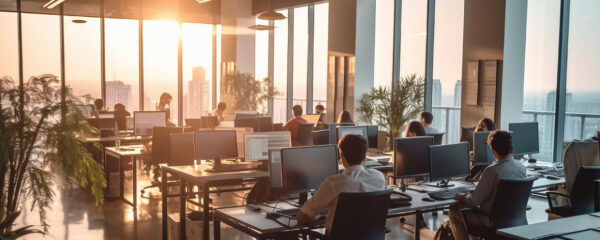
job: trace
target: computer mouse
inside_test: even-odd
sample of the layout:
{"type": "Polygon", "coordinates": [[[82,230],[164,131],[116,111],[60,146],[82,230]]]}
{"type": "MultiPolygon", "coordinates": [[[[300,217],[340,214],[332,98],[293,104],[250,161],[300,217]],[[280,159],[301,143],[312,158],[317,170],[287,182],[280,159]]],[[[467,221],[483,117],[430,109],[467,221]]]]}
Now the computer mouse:
{"type": "Polygon", "coordinates": [[[536,163],[537,161],[537,160],[533,158],[529,158],[531,159],[528,159],[528,163],[536,163]]]}
{"type": "Polygon", "coordinates": [[[421,200],[430,202],[434,202],[435,200],[431,198],[427,197],[422,198],[421,200]]]}
{"type": "Polygon", "coordinates": [[[251,210],[256,212],[260,212],[261,210],[262,209],[258,206],[250,204],[246,204],[248,205],[246,207],[251,210]]]}
{"type": "Polygon", "coordinates": [[[278,213],[274,212],[267,212],[266,214],[266,218],[272,219],[276,219],[282,216],[278,213]]]}

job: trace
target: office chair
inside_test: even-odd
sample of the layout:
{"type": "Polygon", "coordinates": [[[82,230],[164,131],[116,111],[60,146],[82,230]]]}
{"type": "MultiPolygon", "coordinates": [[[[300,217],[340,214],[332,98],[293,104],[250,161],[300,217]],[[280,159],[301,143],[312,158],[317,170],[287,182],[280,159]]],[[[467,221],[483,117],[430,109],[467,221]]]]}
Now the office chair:
{"type": "Polygon", "coordinates": [[[312,146],[313,144],[313,140],[312,133],[314,125],[315,124],[309,123],[302,123],[299,125],[298,132],[296,137],[296,141],[300,143],[301,146],[312,146]]]}
{"type": "Polygon", "coordinates": [[[168,164],[171,160],[171,142],[170,138],[171,134],[176,133],[180,133],[184,131],[184,128],[174,127],[153,127],[152,144],[152,150],[149,159],[146,159],[148,164],[147,165],[146,170],[151,170],[153,174],[153,182],[152,184],[141,189],[142,197],[146,189],[160,186],[159,175],[160,177],[160,169],[157,164],[166,163],[168,164]]]}
{"type": "Polygon", "coordinates": [[[566,217],[590,213],[594,212],[595,202],[594,203],[595,193],[595,181],[600,179],[600,166],[582,166],[579,170],[570,193],[568,194],[552,191],[546,193],[548,199],[549,207],[548,212],[562,217],[566,217]],[[557,196],[567,198],[569,203],[568,204],[558,205],[555,200],[557,196]]]}
{"type": "Polygon", "coordinates": [[[441,145],[442,143],[443,137],[445,133],[428,133],[430,134],[426,134],[426,136],[433,136],[434,138],[434,145],[441,145]]]}
{"type": "Polygon", "coordinates": [[[495,197],[492,204],[491,211],[487,213],[477,208],[469,208],[461,209],[466,226],[468,234],[488,239],[502,239],[496,235],[496,229],[519,226],[528,224],[526,216],[526,208],[533,182],[537,177],[523,179],[504,179],[500,180],[495,197]],[[491,223],[491,227],[478,225],[469,220],[474,218],[487,219],[491,223]]]}
{"type": "Polygon", "coordinates": [[[329,144],[329,130],[327,129],[323,130],[320,130],[312,131],[313,145],[325,145],[329,144]]]}
{"type": "Polygon", "coordinates": [[[595,180],[594,183],[594,212],[600,212],[600,180],[595,180]]]}
{"type": "Polygon", "coordinates": [[[302,231],[302,233],[316,239],[383,239],[386,231],[385,225],[392,188],[380,191],[372,192],[352,193],[348,192],[340,193],[334,217],[329,236],[307,229],[302,231]]]}
{"type": "Polygon", "coordinates": [[[578,141],[576,140],[570,143],[569,143],[564,152],[563,156],[563,165],[564,167],[566,192],[570,193],[572,188],[574,184],[574,181],[579,171],[582,166],[600,166],[600,157],[598,143],[594,141],[578,141]]]}

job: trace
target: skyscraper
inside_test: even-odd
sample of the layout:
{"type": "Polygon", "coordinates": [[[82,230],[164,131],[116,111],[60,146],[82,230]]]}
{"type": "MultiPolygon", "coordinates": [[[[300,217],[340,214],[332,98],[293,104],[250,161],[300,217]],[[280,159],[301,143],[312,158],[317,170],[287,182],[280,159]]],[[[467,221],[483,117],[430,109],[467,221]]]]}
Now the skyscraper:
{"type": "Polygon", "coordinates": [[[209,83],[206,79],[206,75],[204,67],[200,66],[197,66],[192,69],[192,81],[188,81],[188,92],[187,97],[188,105],[188,109],[187,118],[198,118],[203,115],[207,115],[210,111],[209,106],[209,83]]]}
{"type": "Polygon", "coordinates": [[[461,106],[462,88],[462,82],[461,80],[457,80],[456,84],[455,82],[454,97],[454,105],[455,107],[459,107],[461,106]]]}
{"type": "Polygon", "coordinates": [[[442,98],[442,90],[441,81],[438,79],[433,79],[432,86],[432,106],[441,106],[442,98]]]}
{"type": "Polygon", "coordinates": [[[131,100],[132,96],[131,85],[125,84],[121,81],[116,80],[112,81],[106,81],[106,105],[109,109],[113,109],[113,108],[116,103],[120,103],[124,105],[128,110],[132,110],[131,100]]]}
{"type": "MultiPolygon", "coordinates": [[[[449,125],[448,123],[449,128],[446,134],[447,134],[448,143],[454,143],[458,142],[460,137],[459,133],[460,127],[460,110],[450,109],[448,115],[449,113],[449,119],[448,117],[449,125]]],[[[461,80],[457,80],[454,87],[453,106],[456,107],[460,107],[461,105],[462,84],[461,80]]]]}

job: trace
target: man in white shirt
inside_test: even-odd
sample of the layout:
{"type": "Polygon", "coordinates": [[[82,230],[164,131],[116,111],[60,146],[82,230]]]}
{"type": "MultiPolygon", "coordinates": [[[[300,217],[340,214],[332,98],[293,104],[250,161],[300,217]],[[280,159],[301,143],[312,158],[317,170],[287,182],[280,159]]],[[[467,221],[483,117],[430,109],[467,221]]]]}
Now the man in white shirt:
{"type": "Polygon", "coordinates": [[[420,114],[421,122],[425,130],[426,134],[438,133],[440,132],[438,129],[434,128],[431,126],[433,119],[433,115],[429,112],[423,112],[420,114]]]}
{"type": "Polygon", "coordinates": [[[329,211],[326,219],[326,228],[328,232],[332,225],[338,200],[339,194],[343,192],[367,192],[384,190],[386,186],[384,175],[377,170],[364,168],[362,164],[366,161],[367,141],[361,135],[353,134],[347,134],[339,142],[338,146],[342,162],[345,169],[342,174],[337,175],[326,178],[320,186],[318,190],[302,207],[297,215],[297,222],[302,225],[309,223],[314,220],[317,215],[321,213],[326,209],[329,211]]]}
{"type": "MultiPolygon", "coordinates": [[[[512,137],[507,131],[495,131],[489,134],[487,142],[491,148],[494,156],[497,161],[492,164],[483,170],[480,180],[475,190],[472,194],[458,193],[455,198],[461,202],[450,207],[449,218],[452,225],[452,231],[455,239],[460,240],[464,240],[469,238],[463,217],[459,209],[467,207],[477,207],[486,213],[490,212],[497,190],[498,183],[502,179],[519,179],[526,178],[526,170],[523,164],[513,158],[512,154],[514,150],[512,144],[512,137]]],[[[489,220],[483,218],[473,217],[472,222],[479,225],[490,226],[489,220]]]]}

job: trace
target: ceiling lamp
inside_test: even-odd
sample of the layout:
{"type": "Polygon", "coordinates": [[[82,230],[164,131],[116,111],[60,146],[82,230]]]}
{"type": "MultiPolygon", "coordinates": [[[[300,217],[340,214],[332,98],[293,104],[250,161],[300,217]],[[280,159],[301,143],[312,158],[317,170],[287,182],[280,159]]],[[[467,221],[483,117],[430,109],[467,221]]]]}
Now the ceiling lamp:
{"type": "Polygon", "coordinates": [[[88,23],[87,22],[87,21],[82,19],[73,19],[72,22],[78,24],[88,23]]]}
{"type": "Polygon", "coordinates": [[[271,10],[268,11],[259,15],[258,18],[262,20],[282,20],[286,18],[283,14],[276,12],[271,9],[271,10]]]}
{"type": "Polygon", "coordinates": [[[50,0],[45,4],[44,3],[43,7],[48,9],[52,9],[65,1],[66,0],[50,0]]]}
{"type": "Polygon", "coordinates": [[[257,25],[253,25],[248,27],[249,29],[254,30],[260,31],[269,30],[274,30],[275,28],[274,26],[264,25],[259,24],[257,25]]]}
{"type": "Polygon", "coordinates": [[[210,0],[196,0],[197,3],[200,4],[212,1],[210,0]]]}

